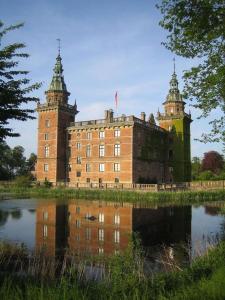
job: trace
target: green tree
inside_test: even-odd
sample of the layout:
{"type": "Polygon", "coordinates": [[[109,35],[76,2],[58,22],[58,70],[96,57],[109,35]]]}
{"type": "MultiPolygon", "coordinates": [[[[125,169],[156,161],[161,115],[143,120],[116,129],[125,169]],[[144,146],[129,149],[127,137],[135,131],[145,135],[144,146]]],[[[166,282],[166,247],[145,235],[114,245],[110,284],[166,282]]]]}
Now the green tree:
{"type": "Polygon", "coordinates": [[[192,178],[193,180],[197,179],[201,171],[201,161],[199,157],[193,157],[192,160],[191,164],[192,166],[192,178]]]}
{"type": "Polygon", "coordinates": [[[225,49],[225,0],[161,0],[158,6],[163,16],[160,25],[165,29],[169,31],[166,42],[164,44],[167,48],[176,54],[188,58],[198,58],[199,63],[194,67],[184,72],[185,87],[184,88],[184,97],[190,99],[195,107],[200,109],[201,113],[200,117],[208,117],[212,110],[218,109],[217,113],[218,117],[209,122],[212,126],[209,134],[202,134],[202,142],[222,141],[225,144],[225,49]]]}
{"type": "Polygon", "coordinates": [[[4,25],[0,20],[0,141],[2,141],[5,137],[10,136],[19,136],[19,134],[13,131],[13,130],[9,125],[9,121],[13,119],[22,121],[26,121],[28,119],[34,119],[34,115],[33,117],[32,114],[34,110],[27,108],[21,106],[25,104],[29,104],[32,102],[37,102],[38,98],[33,97],[28,94],[39,88],[41,84],[37,83],[29,85],[30,80],[25,76],[30,72],[26,71],[17,69],[19,63],[18,59],[26,58],[30,55],[21,51],[25,48],[25,44],[21,43],[15,43],[7,45],[2,47],[2,42],[3,38],[7,33],[11,31],[20,28],[24,24],[12,25],[8,27],[4,27],[4,25]]]}
{"type": "Polygon", "coordinates": [[[1,142],[0,143],[0,180],[9,180],[14,178],[17,176],[25,175],[29,175],[28,164],[28,163],[25,156],[24,155],[24,148],[21,146],[17,146],[12,149],[3,141],[1,142]]]}

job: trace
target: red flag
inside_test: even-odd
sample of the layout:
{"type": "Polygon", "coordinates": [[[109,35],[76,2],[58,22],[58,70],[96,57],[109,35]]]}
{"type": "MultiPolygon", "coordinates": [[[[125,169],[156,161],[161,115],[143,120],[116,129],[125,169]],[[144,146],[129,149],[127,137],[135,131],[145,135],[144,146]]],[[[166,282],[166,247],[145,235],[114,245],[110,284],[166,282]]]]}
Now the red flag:
{"type": "Polygon", "coordinates": [[[115,98],[115,104],[117,110],[118,102],[118,93],[116,91],[115,98]]]}

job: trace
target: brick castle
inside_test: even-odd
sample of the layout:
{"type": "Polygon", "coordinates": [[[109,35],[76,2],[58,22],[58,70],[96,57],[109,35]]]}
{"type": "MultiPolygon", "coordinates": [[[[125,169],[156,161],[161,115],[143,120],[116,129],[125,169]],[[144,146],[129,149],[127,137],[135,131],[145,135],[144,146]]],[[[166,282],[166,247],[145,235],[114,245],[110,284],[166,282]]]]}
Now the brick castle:
{"type": "Polygon", "coordinates": [[[56,59],[52,80],[46,93],[46,103],[37,105],[38,119],[38,149],[36,171],[37,180],[41,182],[48,180],[54,184],[65,183],[72,186],[78,183],[154,183],[191,181],[190,134],[191,115],[184,112],[185,104],[179,91],[175,69],[172,75],[169,92],[164,104],[164,113],[157,112],[158,127],[155,122],[154,117],[151,113],[148,119],[143,111],[139,118],[132,115],[115,117],[112,110],[105,110],[104,119],[75,122],[75,117],[78,113],[76,102],[73,106],[68,103],[69,96],[63,75],[62,59],[59,53],[56,59]]]}

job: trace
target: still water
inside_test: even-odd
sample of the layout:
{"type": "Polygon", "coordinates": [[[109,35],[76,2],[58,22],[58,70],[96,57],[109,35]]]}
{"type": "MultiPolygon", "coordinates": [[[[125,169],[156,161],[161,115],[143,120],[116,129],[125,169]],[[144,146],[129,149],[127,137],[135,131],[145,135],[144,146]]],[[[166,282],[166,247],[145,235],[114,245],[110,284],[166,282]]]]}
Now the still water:
{"type": "Polygon", "coordinates": [[[137,233],[144,248],[149,261],[155,261],[164,255],[183,263],[187,263],[200,252],[204,252],[207,247],[225,238],[225,217],[219,214],[220,203],[214,203],[201,206],[170,206],[147,206],[143,204],[119,203],[96,201],[69,200],[65,201],[40,199],[9,199],[0,201],[0,240],[15,243],[23,244],[28,248],[32,250],[45,248],[49,255],[56,255],[58,251],[66,248],[78,254],[85,253],[89,255],[103,254],[108,255],[121,252],[128,246],[132,232],[137,233]]]}

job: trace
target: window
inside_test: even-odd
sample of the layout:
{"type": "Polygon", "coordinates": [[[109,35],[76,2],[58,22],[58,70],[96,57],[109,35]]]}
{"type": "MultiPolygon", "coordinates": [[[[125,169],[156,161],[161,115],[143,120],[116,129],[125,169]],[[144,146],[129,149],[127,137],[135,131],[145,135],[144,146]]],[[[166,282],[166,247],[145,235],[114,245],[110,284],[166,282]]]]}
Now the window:
{"type": "Polygon", "coordinates": [[[90,140],[92,139],[92,133],[91,132],[87,132],[87,139],[90,140]]]}
{"type": "Polygon", "coordinates": [[[75,223],[76,228],[80,228],[81,226],[81,221],[80,220],[76,220],[75,223]]]}
{"type": "Polygon", "coordinates": [[[79,141],[77,144],[77,150],[80,150],[81,148],[81,143],[79,141]]]}
{"type": "Polygon", "coordinates": [[[68,140],[71,140],[71,134],[68,134],[68,140]]]}
{"type": "Polygon", "coordinates": [[[103,213],[99,213],[99,221],[100,223],[104,223],[104,214],[103,213]]]}
{"type": "Polygon", "coordinates": [[[76,207],[76,213],[79,214],[80,214],[80,207],[76,207]]]}
{"type": "Polygon", "coordinates": [[[49,128],[50,126],[50,120],[45,120],[45,127],[49,128]]]}
{"type": "Polygon", "coordinates": [[[105,137],[105,132],[104,131],[100,131],[99,133],[99,137],[100,139],[104,139],[105,137]]]}
{"type": "Polygon", "coordinates": [[[85,231],[85,239],[87,240],[91,240],[91,228],[86,228],[85,231]]]}
{"type": "Polygon", "coordinates": [[[103,145],[99,145],[99,157],[103,157],[105,154],[105,146],[103,145]]]}
{"type": "Polygon", "coordinates": [[[44,164],[44,172],[48,172],[49,168],[48,164],[44,164]]]}
{"type": "Polygon", "coordinates": [[[119,225],[120,223],[120,215],[118,214],[117,213],[114,217],[114,224],[119,225]]]}
{"type": "Polygon", "coordinates": [[[48,218],[48,213],[49,212],[45,211],[43,213],[43,220],[47,220],[48,218]]]}
{"type": "Polygon", "coordinates": [[[120,170],[120,163],[114,163],[114,170],[115,172],[119,172],[120,170]]]}
{"type": "Polygon", "coordinates": [[[169,159],[172,159],[173,157],[173,151],[171,150],[169,150],[169,159]]]}
{"type": "Polygon", "coordinates": [[[48,229],[47,225],[44,225],[43,228],[43,236],[46,237],[48,236],[48,229]]]}
{"type": "Polygon", "coordinates": [[[72,168],[72,165],[70,164],[68,164],[68,171],[70,172],[72,168]]]}
{"type": "Polygon", "coordinates": [[[98,248],[98,252],[99,254],[103,254],[104,253],[104,249],[105,248],[102,247],[98,248]]]}
{"type": "Polygon", "coordinates": [[[114,241],[115,243],[119,243],[120,241],[120,231],[119,230],[115,230],[114,233],[114,241]]]}
{"type": "Polygon", "coordinates": [[[47,133],[45,133],[44,138],[45,140],[49,140],[49,134],[47,133]]]}
{"type": "Polygon", "coordinates": [[[77,164],[81,164],[82,159],[81,158],[79,155],[77,158],[77,164]]]}
{"type": "Polygon", "coordinates": [[[80,241],[80,234],[77,234],[75,237],[76,241],[80,241]]]}
{"type": "Polygon", "coordinates": [[[45,157],[49,157],[49,146],[45,146],[44,150],[45,152],[45,157]]]}
{"type": "Polygon", "coordinates": [[[86,147],[86,156],[89,157],[91,156],[91,147],[92,146],[88,145],[86,147]]]}
{"type": "Polygon", "coordinates": [[[86,172],[90,172],[91,171],[91,167],[90,163],[87,163],[86,166],[86,172]]]}
{"type": "Polygon", "coordinates": [[[116,156],[120,156],[120,144],[115,144],[114,147],[114,155],[116,156]]]}
{"type": "Polygon", "coordinates": [[[115,183],[119,183],[119,178],[115,178],[115,183]]]}
{"type": "Polygon", "coordinates": [[[76,174],[77,177],[81,177],[81,171],[77,171],[76,174]]]}
{"type": "Polygon", "coordinates": [[[99,229],[98,232],[98,237],[99,241],[104,241],[104,229],[99,229]]]}
{"type": "Polygon", "coordinates": [[[99,172],[104,172],[105,170],[105,164],[104,163],[100,163],[99,166],[99,172]]]}
{"type": "Polygon", "coordinates": [[[115,129],[114,134],[115,137],[120,137],[120,129],[115,129]]]}
{"type": "Polygon", "coordinates": [[[90,178],[86,178],[86,182],[89,183],[90,183],[90,178]]]}

